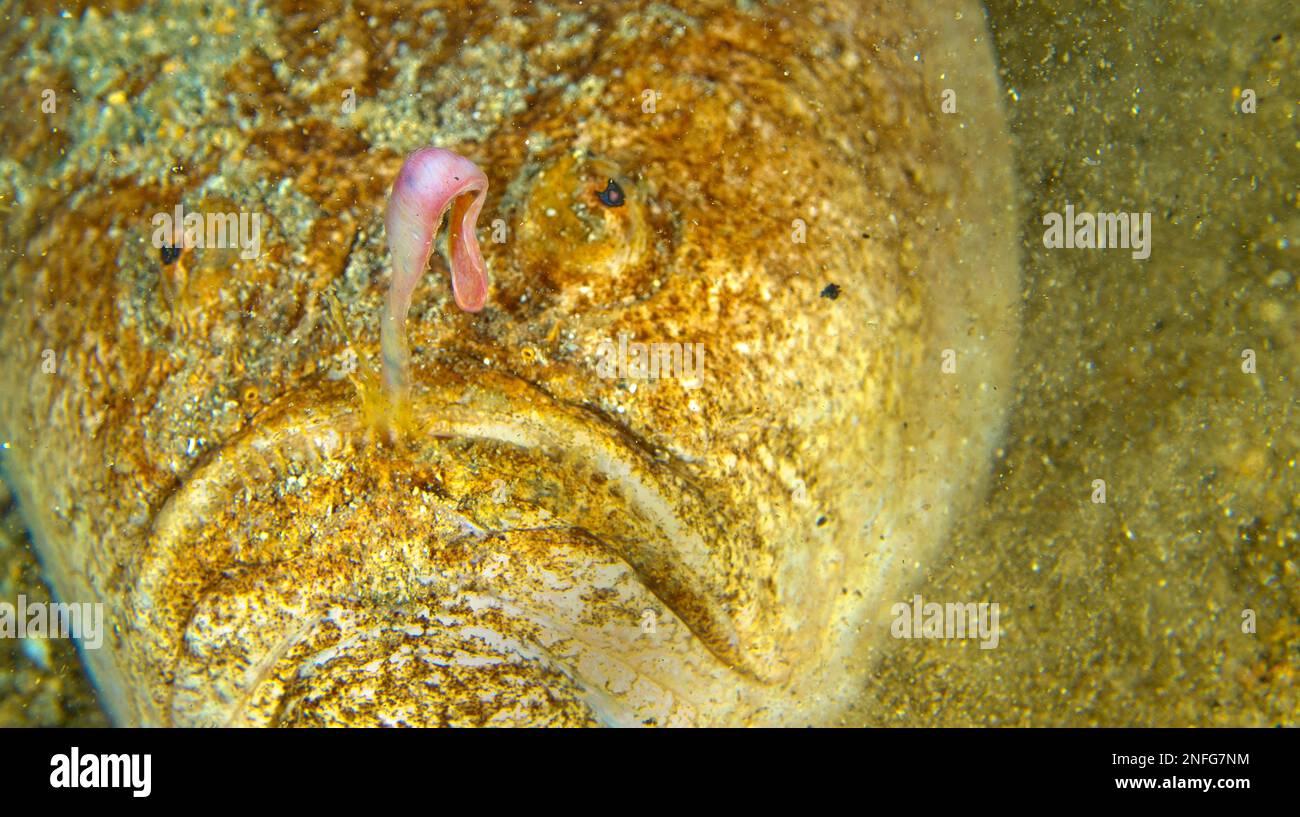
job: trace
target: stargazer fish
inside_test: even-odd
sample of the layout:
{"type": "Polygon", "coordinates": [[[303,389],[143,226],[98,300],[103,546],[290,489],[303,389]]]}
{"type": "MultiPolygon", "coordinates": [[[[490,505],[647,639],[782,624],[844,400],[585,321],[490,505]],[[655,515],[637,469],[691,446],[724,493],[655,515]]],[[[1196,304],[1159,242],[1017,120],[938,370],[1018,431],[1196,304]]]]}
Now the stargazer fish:
{"type": "MultiPolygon", "coordinates": [[[[125,725],[734,725],[842,723],[878,652],[891,648],[889,610],[942,555],[951,520],[978,497],[1003,426],[1018,319],[1018,224],[1010,154],[988,34],[976,3],[842,0],[780,2],[662,2],[431,4],[417,17],[378,3],[370,19],[336,7],[232,12],[247,36],[212,38],[164,72],[156,52],[123,53],[112,75],[85,76],[78,53],[102,33],[85,20],[37,19],[78,47],[48,58],[82,94],[60,106],[58,151],[29,140],[9,155],[27,185],[6,217],[0,332],[0,428],[4,465],[59,600],[105,605],[105,643],[83,654],[113,721],[125,725]],[[186,251],[183,277],[151,244],[151,217],[179,206],[192,213],[257,213],[261,241],[186,251]],[[401,167],[414,152],[419,183],[443,186],[412,198],[401,167]],[[131,102],[102,117],[96,97],[120,90],[131,102]],[[373,410],[401,395],[401,422],[373,410]],[[385,232],[385,211],[397,220],[412,240],[385,232]]],[[[98,21],[123,43],[154,22],[137,12],[98,21]]]]}

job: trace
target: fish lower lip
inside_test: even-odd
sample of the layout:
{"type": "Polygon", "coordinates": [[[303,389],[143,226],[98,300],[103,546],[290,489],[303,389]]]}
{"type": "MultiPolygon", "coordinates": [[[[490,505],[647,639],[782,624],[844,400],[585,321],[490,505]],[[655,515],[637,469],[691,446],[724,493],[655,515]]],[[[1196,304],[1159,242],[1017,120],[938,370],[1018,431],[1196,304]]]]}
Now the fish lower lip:
{"type": "MultiPolygon", "coordinates": [[[[415,392],[411,410],[411,433],[405,442],[385,451],[351,395],[338,383],[287,396],[249,429],[211,452],[166,502],[155,518],[132,598],[141,637],[159,642],[133,654],[174,657],[171,666],[152,666],[150,675],[173,680],[203,594],[214,582],[249,563],[240,553],[242,538],[276,536],[274,516],[262,516],[260,502],[278,503],[283,497],[266,497],[269,487],[322,462],[352,462],[357,454],[386,458],[384,468],[401,475],[410,455],[433,438],[471,446],[498,446],[525,452],[543,452],[554,467],[539,469],[537,480],[556,521],[624,562],[642,586],[685,625],[719,668],[761,681],[766,674],[738,633],[731,600],[713,568],[707,524],[716,518],[698,489],[672,469],[654,460],[635,440],[593,412],[554,401],[524,381],[489,372],[471,382],[455,382],[415,392]],[[242,522],[214,530],[212,524],[243,498],[242,522]],[[592,484],[601,483],[599,502],[584,503],[583,498],[592,484]]],[[[274,645],[239,660],[263,674],[302,633],[290,627],[274,645]]],[[[303,588],[322,597],[303,602],[317,612],[332,603],[328,593],[303,588]]],[[[456,517],[456,500],[450,493],[443,504],[447,517],[456,517]]],[[[319,518],[290,517],[287,524],[317,526],[319,518]]],[[[491,493],[480,478],[465,493],[491,493]]],[[[258,626],[256,622],[235,622],[231,633],[258,626]]],[[[465,523],[467,536],[485,534],[473,523],[465,523]]],[[[382,490],[360,498],[367,503],[382,500],[382,490]]],[[[172,704],[155,699],[159,711],[177,711],[172,704]]],[[[157,714],[137,713],[142,721],[157,720],[157,714]]],[[[491,533],[509,533],[513,527],[503,524],[491,533]]]]}

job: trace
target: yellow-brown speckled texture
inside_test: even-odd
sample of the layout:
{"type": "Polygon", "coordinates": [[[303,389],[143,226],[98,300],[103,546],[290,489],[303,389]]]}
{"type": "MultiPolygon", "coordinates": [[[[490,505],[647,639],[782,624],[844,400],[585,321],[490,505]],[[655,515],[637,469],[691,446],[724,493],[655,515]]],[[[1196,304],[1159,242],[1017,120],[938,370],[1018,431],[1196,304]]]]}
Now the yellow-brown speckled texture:
{"type": "Polygon", "coordinates": [[[58,155],[45,142],[16,141],[24,182],[42,185],[5,224],[5,245],[20,248],[4,279],[0,416],[5,436],[27,439],[7,456],[54,583],[66,597],[104,600],[113,631],[105,650],[89,659],[114,717],[121,723],[801,723],[833,717],[853,688],[873,615],[938,542],[948,516],[982,480],[941,474],[946,466],[981,468],[999,427],[1016,316],[1009,156],[979,19],[886,4],[623,3],[606,6],[419,3],[403,10],[359,3],[341,15],[311,5],[241,14],[219,4],[149,22],[143,13],[32,25],[32,37],[67,61],[18,56],[26,72],[94,92],[99,120],[69,102],[58,155]],[[372,382],[386,269],[379,212],[405,152],[431,141],[471,156],[492,180],[479,234],[502,218],[508,238],[483,243],[494,291],[481,316],[457,312],[437,257],[411,309],[415,415],[403,439],[388,439],[371,424],[353,381],[372,382]],[[150,218],[182,201],[188,211],[255,211],[263,215],[263,252],[247,261],[234,250],[198,249],[165,266],[150,242],[150,218]],[[705,382],[604,380],[595,374],[596,349],[621,333],[646,342],[701,344],[705,382]],[[946,65],[973,103],[982,144],[962,143],[956,122],[940,120],[935,72],[946,65]],[[70,80],[78,51],[115,38],[143,44],[135,65],[70,80]],[[968,358],[960,376],[938,382],[938,351],[955,345],[968,358]],[[610,211],[594,196],[614,177],[630,201],[610,211]],[[33,377],[45,348],[57,350],[58,375],[33,377]],[[199,33],[244,30],[238,48],[199,33]],[[352,351],[360,358],[356,378],[341,369],[352,351]],[[347,90],[358,96],[355,114],[340,107],[347,90]]]}

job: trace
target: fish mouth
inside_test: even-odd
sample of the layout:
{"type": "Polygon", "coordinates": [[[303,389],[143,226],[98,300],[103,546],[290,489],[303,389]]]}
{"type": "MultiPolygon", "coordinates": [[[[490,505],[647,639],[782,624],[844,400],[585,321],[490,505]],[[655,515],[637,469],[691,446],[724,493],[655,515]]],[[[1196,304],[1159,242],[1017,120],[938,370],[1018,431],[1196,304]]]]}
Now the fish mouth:
{"type": "MultiPolygon", "coordinates": [[[[126,722],[228,724],[302,721],[321,692],[321,667],[387,667],[395,654],[434,643],[439,679],[403,684],[441,687],[418,693],[443,697],[465,677],[444,678],[451,664],[509,666],[585,717],[599,723],[642,723],[646,707],[660,713],[652,722],[692,721],[720,686],[766,685],[785,674],[771,652],[741,636],[747,599],[718,567],[715,536],[723,524],[705,489],[599,412],[557,401],[526,381],[486,370],[468,379],[447,373],[421,380],[411,398],[408,435],[386,443],[346,385],[322,380],[284,396],[239,435],[212,451],[161,507],[139,561],[131,600],[137,631],[124,660],[137,664],[130,677],[153,679],[118,716],[126,722]],[[629,674],[639,686],[642,706],[611,699],[612,678],[629,674]],[[343,644],[369,659],[340,661],[343,644]]],[[[406,722],[427,722],[405,706],[406,722]]],[[[475,699],[500,698],[500,685],[475,699]]],[[[441,709],[431,722],[454,721],[441,709]]]]}

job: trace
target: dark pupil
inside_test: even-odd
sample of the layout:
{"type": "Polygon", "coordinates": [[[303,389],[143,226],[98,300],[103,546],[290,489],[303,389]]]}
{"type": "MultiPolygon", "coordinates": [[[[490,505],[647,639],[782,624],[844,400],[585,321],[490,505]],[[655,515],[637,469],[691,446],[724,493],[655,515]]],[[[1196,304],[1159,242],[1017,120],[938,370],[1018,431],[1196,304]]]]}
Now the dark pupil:
{"type": "Polygon", "coordinates": [[[624,200],[624,194],[620,186],[613,179],[609,179],[605,189],[597,194],[601,202],[607,206],[616,207],[621,206],[624,200]]]}

